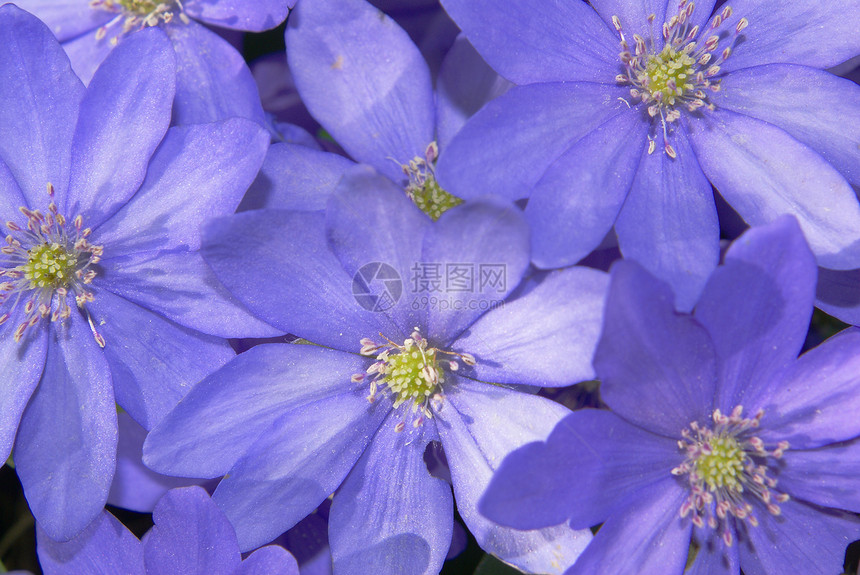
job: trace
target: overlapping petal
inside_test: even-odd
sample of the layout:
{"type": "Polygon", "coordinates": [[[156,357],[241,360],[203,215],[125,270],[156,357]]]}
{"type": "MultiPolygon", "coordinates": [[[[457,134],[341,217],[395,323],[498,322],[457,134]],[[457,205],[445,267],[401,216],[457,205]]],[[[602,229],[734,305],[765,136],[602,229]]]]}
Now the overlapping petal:
{"type": "Polygon", "coordinates": [[[105,290],[97,290],[94,301],[87,306],[93,322],[106,342],[104,350],[95,350],[105,357],[110,366],[116,400],[138,423],[149,429],[161,420],[191,388],[194,384],[232,358],[234,353],[226,340],[203,334],[175,324],[153,312],[105,290]]]}
{"type": "Polygon", "coordinates": [[[173,477],[159,474],[142,465],[142,447],[147,433],[145,429],[134,421],[124,410],[117,413],[118,429],[117,463],[114,478],[108,498],[108,504],[143,513],[151,512],[159,500],[169,489],[198,483],[203,480],[173,477]]]}
{"type": "Polygon", "coordinates": [[[860,86],[853,82],[810,67],[785,64],[754,67],[728,74],[721,81],[721,91],[715,95],[715,101],[720,107],[763,120],[780,128],[821,155],[855,186],[860,184],[860,148],[857,144],[860,139],[860,86]]]}
{"type": "Polygon", "coordinates": [[[72,71],[69,60],[46,26],[14,5],[6,4],[0,8],[0,41],[4,54],[0,61],[0,136],[0,155],[18,183],[30,209],[43,209],[49,201],[46,191],[48,183],[52,183],[62,197],[68,190],[72,135],[77,121],[80,102],[84,94],[84,87],[72,71]]]}
{"type": "Polygon", "coordinates": [[[153,512],[154,525],[146,534],[141,542],[111,514],[103,512],[78,536],[67,542],[55,542],[37,527],[38,551],[43,570],[48,575],[78,575],[83,573],[97,575],[115,575],[120,573],[131,575],[181,573],[188,575],[298,575],[298,568],[294,558],[283,547],[267,546],[251,554],[246,560],[242,561],[233,527],[204,490],[198,487],[173,489],[160,499],[153,512]]]}
{"type": "Polygon", "coordinates": [[[520,529],[535,528],[569,521],[575,528],[585,528],[600,524],[616,513],[625,513],[628,500],[640,490],[670,477],[671,468],[680,463],[682,459],[675,440],[650,433],[628,423],[608,411],[590,409],[574,412],[559,422],[545,442],[527,444],[506,458],[491,482],[479,508],[491,519],[520,529]]]}
{"type": "MultiPolygon", "coordinates": [[[[345,174],[328,204],[326,215],[326,234],[330,250],[340,262],[344,271],[356,282],[350,284],[354,294],[375,294],[388,284],[379,285],[381,276],[371,277],[369,282],[363,272],[380,263],[397,274],[389,280],[394,283],[387,290],[393,300],[388,302],[378,301],[378,306],[370,306],[368,301],[356,300],[351,303],[353,308],[361,308],[360,302],[379,311],[369,312],[380,317],[380,325],[391,323],[396,326],[395,336],[403,338],[408,337],[414,327],[426,324],[427,311],[414,307],[408,296],[410,279],[416,265],[425,260],[422,251],[424,238],[431,226],[431,220],[416,207],[396,185],[371,169],[361,166],[352,169],[345,174]]],[[[374,338],[378,329],[361,336],[374,338]]],[[[386,337],[393,338],[393,334],[385,333],[386,337]]]]}
{"type": "Polygon", "coordinates": [[[463,34],[460,34],[446,54],[439,71],[436,87],[437,139],[440,149],[445,149],[448,143],[466,121],[486,103],[505,92],[511,87],[511,83],[500,76],[488,66],[463,34]]]}
{"type": "Polygon", "coordinates": [[[318,344],[349,351],[359,351],[361,338],[376,336],[381,330],[390,334],[400,333],[400,328],[389,320],[385,313],[371,311],[358,304],[353,293],[353,280],[329,249],[325,236],[324,215],[280,210],[257,210],[215,220],[208,225],[202,254],[222,282],[254,315],[286,333],[292,333],[318,344]]]}
{"type": "Polygon", "coordinates": [[[355,160],[369,164],[397,182],[403,177],[400,167],[416,157],[423,157],[425,149],[435,138],[435,111],[430,74],[424,59],[410,38],[392,19],[363,0],[317,0],[298,4],[291,17],[286,35],[288,62],[298,90],[309,111],[332,135],[355,160]]]}
{"type": "Polygon", "coordinates": [[[51,328],[42,378],[22,417],[14,449],[16,469],[32,512],[46,533],[55,540],[68,540],[84,529],[97,515],[105,504],[115,467],[117,436],[116,414],[109,367],[84,318],[73,310],[73,316],[62,324],[51,328]]]}
{"type": "Polygon", "coordinates": [[[0,387],[0,459],[7,459],[12,449],[21,416],[42,375],[45,363],[48,329],[33,330],[21,342],[16,342],[12,336],[12,331],[25,320],[20,309],[12,314],[0,334],[0,369],[6,383],[0,387]]]}
{"type": "Polygon", "coordinates": [[[268,545],[255,551],[245,559],[234,573],[234,575],[299,575],[300,571],[295,558],[285,549],[276,545],[268,545]]]}
{"type": "Polygon", "coordinates": [[[452,386],[441,409],[436,411],[436,426],[451,469],[454,491],[460,515],[481,546],[487,551],[529,572],[560,573],[574,561],[591,538],[587,531],[572,531],[564,524],[526,531],[504,527],[490,521],[478,512],[478,502],[493,474],[507,454],[520,446],[548,438],[554,426],[570,411],[560,405],[538,396],[526,394],[503,387],[458,378],[456,385],[452,386]]]}
{"type": "MultiPolygon", "coordinates": [[[[193,20],[186,24],[180,23],[166,26],[165,30],[170,38],[176,55],[177,79],[173,122],[180,125],[211,122],[225,120],[232,117],[249,119],[261,125],[266,123],[256,84],[241,54],[221,37],[193,20]]],[[[237,144],[238,149],[248,151],[243,145],[237,144]]]]}
{"type": "Polygon", "coordinates": [[[212,270],[205,262],[199,252],[177,251],[167,252],[145,252],[103,260],[103,266],[110,268],[109,272],[99,278],[99,285],[182,326],[221,337],[272,337],[283,333],[253,316],[218,280],[212,270]]]}
{"type": "Polygon", "coordinates": [[[239,211],[267,208],[314,211],[325,209],[328,199],[344,174],[354,163],[340,155],[313,149],[300,145],[284,143],[274,143],[269,149],[259,173],[240,204],[239,211]]]}
{"type": "Polygon", "coordinates": [[[764,228],[752,229],[739,238],[726,253],[725,263],[712,274],[694,314],[708,330],[719,358],[719,394],[717,406],[728,414],[736,405],[743,405],[750,417],[769,400],[782,385],[777,374],[795,361],[804,341],[812,309],[815,277],[815,263],[794,218],[785,217],[764,228]]]}
{"type": "Polygon", "coordinates": [[[799,142],[782,130],[762,121],[727,110],[718,109],[709,114],[710,121],[688,122],[689,135],[703,171],[724,198],[751,225],[764,225],[784,214],[795,214],[820,265],[834,269],[851,269],[860,267],[860,205],[852,188],[833,166],[809,147],[799,142]]]}
{"type": "Polygon", "coordinates": [[[465,200],[496,194],[511,201],[529,197],[532,187],[540,180],[551,164],[575,143],[616,115],[629,111],[627,105],[619,99],[629,96],[628,90],[616,86],[583,82],[571,82],[518,86],[492,101],[470,119],[442,152],[437,168],[438,182],[450,193],[465,200]]]}
{"type": "Polygon", "coordinates": [[[756,403],[764,409],[767,423],[761,431],[762,439],[774,441],[786,440],[797,449],[806,449],[852,439],[860,434],[860,424],[854,414],[860,403],[860,376],[858,370],[860,359],[860,329],[850,328],[828,339],[825,343],[807,352],[789,368],[762,381],[756,403]]]}
{"type": "MultiPolygon", "coordinates": [[[[683,130],[679,128],[674,131],[670,142],[678,156],[674,160],[665,153],[649,154],[644,150],[629,194],[615,224],[620,249],[624,257],[637,261],[656,277],[672,286],[677,308],[684,311],[692,309],[719,258],[719,224],[711,186],[703,174],[683,130]]],[[[657,150],[663,151],[663,136],[658,136],[656,144],[657,150]]]]}
{"type": "Polygon", "coordinates": [[[643,489],[628,500],[623,512],[612,517],[605,522],[591,543],[566,575],[585,575],[608,572],[631,573],[659,573],[667,575],[682,575],[689,551],[692,522],[680,518],[679,509],[687,494],[687,488],[671,477],[643,489]]]}
{"type": "Polygon", "coordinates": [[[98,41],[95,37],[96,31],[80,35],[63,43],[63,47],[71,62],[74,72],[84,84],[88,84],[91,80],[102,61],[110,54],[114,46],[122,37],[122,25],[107,27],[106,36],[98,41]]]}
{"type": "Polygon", "coordinates": [[[36,530],[37,548],[40,565],[45,575],[79,575],[83,573],[94,575],[114,575],[118,573],[129,575],[146,575],[143,558],[143,548],[138,540],[122,523],[109,513],[104,511],[72,541],[62,542],[53,541],[39,526],[36,530]]]}
{"type": "Polygon", "coordinates": [[[737,45],[732,55],[722,67],[726,70],[735,70],[769,63],[793,63],[822,68],[835,66],[860,53],[860,0],[845,0],[838,2],[794,2],[786,4],[780,0],[732,0],[731,5],[734,12],[733,21],[743,17],[750,23],[742,35],[743,41],[737,45]]]}
{"type": "Polygon", "coordinates": [[[541,82],[581,81],[610,83],[614,80],[619,50],[618,41],[610,29],[588,5],[580,2],[567,2],[563,0],[507,0],[504,11],[492,0],[443,0],[442,5],[486,61],[501,75],[518,85],[541,82]]]}
{"type": "Polygon", "coordinates": [[[72,162],[69,194],[60,205],[60,211],[70,217],[82,214],[88,227],[96,227],[121,207],[137,191],[144,179],[150,159],[164,136],[170,122],[175,85],[175,67],[172,46],[160,29],[150,29],[128,37],[104,62],[91,82],[83,99],[72,144],[72,162]]]}
{"type": "Polygon", "coordinates": [[[606,306],[603,333],[595,351],[594,366],[601,383],[601,397],[622,418],[655,433],[676,437],[693,421],[705,421],[713,407],[717,368],[713,345],[706,331],[689,316],[675,314],[672,291],[634,262],[620,261],[613,266],[606,306]]]}
{"type": "MultiPolygon", "coordinates": [[[[372,403],[367,400],[367,391],[359,385],[346,383],[350,374],[340,373],[341,381],[345,382],[341,391],[283,412],[282,416],[269,426],[232,467],[227,475],[220,483],[213,496],[236,529],[240,548],[247,551],[266,543],[292,527],[316,508],[337,489],[371,442],[378,427],[390,409],[390,403],[385,401],[372,403]]],[[[361,530],[362,538],[368,534],[361,530]]]]}
{"type": "Polygon", "coordinates": [[[474,371],[476,379],[498,383],[550,386],[564,386],[594,378],[591,361],[603,321],[603,311],[609,277],[605,273],[585,267],[574,267],[552,273],[526,296],[508,302],[486,313],[467,329],[453,346],[456,351],[473,354],[477,361],[474,371]]]}
{"type": "Polygon", "coordinates": [[[362,575],[373,572],[382,575],[431,575],[440,571],[450,543],[453,523],[453,506],[450,486],[442,480],[430,475],[424,460],[425,445],[436,436],[427,425],[408,432],[395,432],[398,412],[392,412],[376,433],[369,445],[336,494],[331,508],[329,537],[331,542],[333,565],[337,573],[347,575],[362,575]]]}
{"type": "Polygon", "coordinates": [[[263,128],[247,120],[235,118],[221,122],[171,128],[153,157],[141,189],[122,209],[94,231],[92,240],[109,247],[109,255],[115,255],[180,247],[194,250],[199,248],[202,228],[207,219],[233,212],[262,164],[269,142],[269,136],[263,128]]]}
{"type": "Polygon", "coordinates": [[[183,3],[184,11],[191,17],[216,26],[251,32],[257,32],[267,30],[275,27],[285,20],[290,8],[295,4],[295,0],[189,0],[183,3]]]}
{"type": "Polygon", "coordinates": [[[540,267],[551,268],[574,264],[593,251],[610,231],[628,194],[640,163],[640,152],[646,149],[646,136],[648,125],[634,112],[616,115],[577,142],[550,166],[535,186],[525,210],[532,229],[533,261],[540,267]]]}
{"type": "Polygon", "coordinates": [[[426,263],[439,264],[445,268],[445,286],[439,297],[439,306],[429,305],[427,311],[428,338],[445,346],[491,307],[499,303],[518,286],[529,264],[529,229],[521,213],[513,204],[491,198],[467,203],[444,213],[434,225],[428,228],[424,238],[421,260],[426,263]]]}
{"type": "Polygon", "coordinates": [[[331,395],[343,394],[350,385],[350,374],[365,372],[368,360],[359,356],[309,345],[293,344],[267,344],[257,346],[238,356],[222,368],[201,381],[149,435],[144,445],[144,462],[154,470],[181,476],[217,477],[225,474],[272,425],[276,420],[292,409],[313,403],[331,395]]]}
{"type": "Polygon", "coordinates": [[[153,509],[153,526],[142,539],[145,566],[148,573],[181,573],[189,575],[231,575],[240,563],[241,559],[235,533],[230,523],[203,489],[194,487],[168,491],[153,509]]]}
{"type": "Polygon", "coordinates": [[[832,270],[824,268],[818,268],[818,282],[816,290],[816,306],[824,312],[849,324],[856,325],[860,324],[860,269],[850,270],[832,270]]]}

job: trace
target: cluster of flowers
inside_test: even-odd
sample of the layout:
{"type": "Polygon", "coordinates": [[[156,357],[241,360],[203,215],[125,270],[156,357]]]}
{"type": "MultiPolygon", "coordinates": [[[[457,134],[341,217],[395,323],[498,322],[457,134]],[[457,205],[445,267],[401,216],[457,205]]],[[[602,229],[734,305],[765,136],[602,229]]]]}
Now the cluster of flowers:
{"type": "Polygon", "coordinates": [[[7,230],[0,261],[0,453],[15,469],[36,522],[39,559],[45,574],[439,574],[468,531],[482,549],[527,574],[830,574],[841,572],[847,545],[860,538],[860,331],[851,326],[801,355],[814,306],[852,325],[860,321],[860,85],[825,70],[860,55],[860,0],[798,2],[791,0],[441,0],[138,0],[20,0],[0,6],[0,219],[7,230]],[[258,33],[285,22],[286,60],[252,74],[238,50],[210,27],[258,33]],[[314,518],[327,521],[326,549],[314,555],[283,533],[314,518]],[[152,514],[154,525],[140,541],[105,509],[106,503],[152,514]],[[590,407],[563,405],[556,390],[596,379],[590,407]],[[302,127],[273,115],[278,93],[300,97],[302,127]],[[399,14],[423,48],[387,12],[399,14]]]}

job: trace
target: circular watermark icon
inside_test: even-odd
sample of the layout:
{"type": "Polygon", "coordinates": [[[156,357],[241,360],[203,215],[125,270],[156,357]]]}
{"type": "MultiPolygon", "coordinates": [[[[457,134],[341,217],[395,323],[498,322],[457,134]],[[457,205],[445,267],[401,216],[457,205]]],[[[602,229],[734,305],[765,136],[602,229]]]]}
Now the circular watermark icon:
{"type": "Polygon", "coordinates": [[[403,290],[403,285],[400,275],[396,269],[385,263],[374,262],[363,265],[353,276],[352,291],[356,302],[366,310],[374,312],[383,312],[395,306],[401,298],[403,290]]]}

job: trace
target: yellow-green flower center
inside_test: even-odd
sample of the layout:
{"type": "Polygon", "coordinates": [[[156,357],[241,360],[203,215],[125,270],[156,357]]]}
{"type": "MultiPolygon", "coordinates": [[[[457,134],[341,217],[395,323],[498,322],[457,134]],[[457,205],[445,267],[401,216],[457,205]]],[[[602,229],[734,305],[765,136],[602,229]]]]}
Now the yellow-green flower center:
{"type": "Polygon", "coordinates": [[[676,97],[683,98],[686,94],[695,90],[695,86],[692,82],[695,76],[695,68],[696,62],[689,54],[675,49],[667,43],[659,53],[648,55],[644,73],[639,79],[650,94],[652,99],[662,101],[665,105],[674,106],[676,97]]]}
{"type": "Polygon", "coordinates": [[[146,15],[155,12],[159,6],[165,4],[164,2],[149,0],[118,0],[118,2],[125,11],[142,15],[146,15]]]}
{"type": "Polygon", "coordinates": [[[405,189],[407,195],[416,206],[435,221],[446,211],[462,203],[462,200],[444,190],[438,183],[435,177],[435,163],[438,157],[438,149],[435,141],[428,145],[423,158],[417,156],[407,164],[402,166],[403,172],[409,179],[405,189]]]}
{"type": "Polygon", "coordinates": [[[435,348],[425,349],[408,341],[399,352],[388,356],[386,360],[385,375],[381,379],[396,396],[395,407],[411,399],[417,405],[421,404],[437,389],[438,385],[444,381],[442,373],[436,363],[436,352],[435,348]]]}
{"type": "Polygon", "coordinates": [[[695,470],[708,486],[711,492],[725,488],[737,492],[744,491],[740,479],[744,470],[744,462],[747,456],[744,450],[735,438],[730,435],[721,435],[711,438],[708,442],[709,451],[705,451],[699,455],[695,461],[695,470]]]}
{"type": "Polygon", "coordinates": [[[76,270],[78,259],[74,251],[69,251],[66,246],[53,242],[51,243],[43,243],[28,250],[28,260],[22,267],[24,276],[30,283],[30,288],[58,288],[68,286],[76,270]]]}
{"type": "MultiPolygon", "coordinates": [[[[409,337],[401,345],[383,336],[387,343],[379,344],[368,338],[361,339],[361,354],[367,356],[375,356],[376,360],[365,373],[353,374],[352,381],[357,383],[364,382],[368,374],[374,377],[370,380],[370,392],[367,398],[370,402],[375,402],[380,388],[385,388],[393,399],[393,407],[397,408],[408,401],[412,403],[412,412],[418,414],[411,424],[417,428],[427,418],[432,418],[430,404],[442,397],[442,385],[445,381],[445,368],[456,372],[459,368],[458,360],[469,366],[477,364],[472,354],[455,352],[431,347],[416,327],[409,337]],[[446,355],[451,359],[440,359],[440,355],[446,355]]],[[[403,431],[406,424],[405,419],[395,426],[395,431],[403,431]]]]}
{"type": "Polygon", "coordinates": [[[687,478],[690,493],[679,509],[680,518],[691,516],[693,525],[701,529],[719,530],[723,542],[728,546],[733,545],[734,531],[732,518],[744,520],[753,528],[759,524],[753,504],[761,505],[773,516],[781,514],[779,504],[788,502],[789,496],[776,490],[777,480],[772,474],[772,460],[778,460],[789,447],[788,441],[780,441],[773,449],[767,449],[763,441],[752,433],[759,427],[764,412],[760,409],[753,418],[743,417],[743,407],[738,405],[727,416],[717,409],[712,414],[713,425],[702,426],[697,422],[691,422],[689,428],[682,430],[678,446],[686,455],[685,461],[671,470],[673,475],[687,478]]]}
{"type": "Polygon", "coordinates": [[[711,100],[711,93],[720,92],[721,66],[731,55],[739,37],[749,24],[746,18],[734,19],[731,6],[725,6],[711,17],[710,23],[704,26],[694,23],[693,15],[696,4],[690,0],[678,0],[676,14],[665,20],[659,28],[661,35],[655,37],[653,25],[659,22],[655,13],[646,18],[651,33],[647,39],[637,34],[627,34],[618,15],[612,16],[612,23],[619,37],[621,49],[619,56],[622,72],[616,76],[616,82],[630,86],[629,93],[631,100],[618,98],[631,108],[641,101],[650,118],[657,122],[647,140],[648,154],[655,152],[658,138],[662,138],[664,151],[671,158],[678,156],[671,142],[671,124],[680,118],[683,110],[696,114],[715,110],[715,105],[711,100]]]}
{"type": "Polygon", "coordinates": [[[183,10],[181,0],[89,0],[89,4],[92,9],[99,9],[119,14],[118,16],[96,30],[95,38],[100,41],[110,35],[110,45],[116,45],[120,37],[133,31],[162,24],[167,24],[173,21],[174,16],[178,15],[180,20],[185,24],[189,24],[189,19],[183,10]],[[120,29],[113,28],[121,22],[120,29]]]}
{"type": "Polygon", "coordinates": [[[417,207],[430,217],[435,221],[446,211],[462,203],[462,200],[452,195],[441,188],[435,178],[431,175],[419,186],[413,186],[407,189],[407,192],[417,207]]]}
{"type": "MultiPolygon", "coordinates": [[[[83,218],[79,215],[70,222],[60,213],[54,201],[54,186],[49,183],[47,189],[50,200],[47,213],[21,206],[18,211],[28,219],[23,226],[11,220],[5,223],[9,233],[5,238],[5,244],[0,251],[0,326],[11,319],[19,307],[22,320],[14,330],[13,339],[19,342],[28,330],[39,323],[42,317],[54,322],[68,319],[73,311],[68,301],[72,296],[76,305],[86,313],[85,304],[94,300],[94,294],[86,288],[98,274],[92,267],[99,263],[104,247],[88,243],[91,229],[83,227],[83,218]]],[[[90,326],[98,344],[104,348],[104,340],[90,319],[90,326]]]]}

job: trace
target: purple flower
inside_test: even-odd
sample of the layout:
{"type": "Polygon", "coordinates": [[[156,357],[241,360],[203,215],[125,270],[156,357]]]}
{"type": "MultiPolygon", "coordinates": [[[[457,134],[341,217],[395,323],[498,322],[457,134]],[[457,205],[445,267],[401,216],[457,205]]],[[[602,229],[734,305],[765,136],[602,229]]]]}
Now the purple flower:
{"type": "Polygon", "coordinates": [[[265,121],[256,85],[241,55],[226,41],[199,23],[238,30],[259,31],[275,27],[285,19],[292,1],[286,0],[17,0],[16,4],[43,20],[62,43],[78,76],[88,85],[98,67],[116,45],[135,32],[151,27],[162,27],[172,42],[177,61],[174,124],[202,123],[242,116],[264,125],[265,121]]]}
{"type": "Polygon", "coordinates": [[[586,531],[568,531],[565,525],[527,533],[500,527],[479,516],[475,503],[503,455],[522,444],[543,437],[569,410],[512,384],[563,386],[593,377],[590,360],[599,327],[606,274],[588,268],[573,268],[552,274],[521,297],[511,298],[528,266],[528,231],[519,209],[498,201],[476,201],[446,211],[435,224],[413,205],[395,184],[364,166],[347,172],[324,213],[277,210],[249,211],[211,223],[203,253],[227,287],[269,323],[318,345],[278,344],[256,346],[201,382],[147,438],[143,462],[162,473],[211,477],[226,475],[212,496],[237,528],[241,549],[251,549],[294,525],[334,492],[328,532],[336,574],[438,573],[452,538],[452,502],[450,486],[430,474],[424,456],[428,443],[440,442],[446,454],[459,513],[485,550],[530,571],[558,573],[574,560],[591,535],[586,531]],[[471,286],[466,277],[446,270],[474,270],[471,286]],[[479,269],[497,272],[480,280],[479,269]]]}
{"type": "Polygon", "coordinates": [[[798,358],[809,324],[815,288],[815,261],[794,218],[784,217],[769,225],[751,230],[738,239],[709,279],[692,315],[675,313],[671,290],[633,262],[621,261],[612,268],[603,332],[593,362],[601,382],[601,396],[613,411],[589,410],[574,412],[557,427],[547,442],[524,446],[504,461],[481,503],[482,512],[501,523],[521,528],[534,528],[568,519],[574,529],[604,523],[568,575],[609,572],[682,574],[693,542],[695,561],[686,573],[840,573],[846,545],[860,537],[860,492],[855,485],[860,466],[860,375],[860,332],[852,327],[798,358]]]}
{"type": "Polygon", "coordinates": [[[691,309],[719,258],[719,228],[712,187],[751,225],[765,224],[784,214],[795,214],[820,265],[835,269],[860,268],[860,207],[851,186],[860,183],[860,86],[821,70],[860,53],[860,2],[785,2],[781,0],[736,0],[711,13],[715,1],[655,0],[649,2],[532,0],[443,0],[443,5],[490,65],[518,86],[474,116],[453,141],[438,165],[439,181],[450,193],[466,199],[491,193],[513,200],[528,197],[526,216],[532,226],[533,260],[540,267],[551,268],[574,264],[594,249],[614,226],[622,253],[674,287],[679,309],[691,309]]]}
{"type": "Polygon", "coordinates": [[[224,515],[200,486],[170,490],[157,503],[153,512],[154,525],[140,541],[112,515],[104,511],[78,536],[67,542],[59,543],[50,539],[41,529],[37,530],[37,550],[44,575],[77,575],[97,573],[138,575],[299,575],[299,570],[294,558],[282,547],[271,545],[257,550],[242,560],[234,530],[224,515]]]}
{"type": "MultiPolygon", "coordinates": [[[[353,160],[370,165],[404,189],[426,213],[436,216],[461,201],[444,192],[435,182],[434,167],[439,154],[467,117],[506,85],[473,51],[463,39],[443,65],[435,92],[428,64],[402,27],[364,0],[316,0],[299,4],[292,14],[286,34],[288,64],[297,90],[311,115],[320,123],[353,160]]],[[[344,172],[355,165],[341,156],[291,145],[274,145],[243,208],[324,209],[326,201],[344,172]]]]}
{"type": "Polygon", "coordinates": [[[168,129],[174,84],[174,57],[168,40],[159,29],[131,36],[108,58],[87,89],[73,73],[63,50],[42,22],[12,5],[0,7],[0,195],[0,219],[8,230],[0,262],[0,343],[4,383],[0,388],[0,459],[6,460],[14,443],[14,462],[33,513],[49,536],[67,540],[86,526],[103,507],[114,475],[117,438],[117,403],[143,427],[151,428],[195,383],[235,355],[224,338],[278,333],[254,318],[218,284],[198,252],[204,218],[232,213],[263,159],[268,137],[255,123],[244,120],[168,129]]]}

